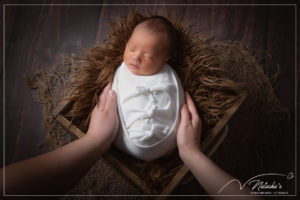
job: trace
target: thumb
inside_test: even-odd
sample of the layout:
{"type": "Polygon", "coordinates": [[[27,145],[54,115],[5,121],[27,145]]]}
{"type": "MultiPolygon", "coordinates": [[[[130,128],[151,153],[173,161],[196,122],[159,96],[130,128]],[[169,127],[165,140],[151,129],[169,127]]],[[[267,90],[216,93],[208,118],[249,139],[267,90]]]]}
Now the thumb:
{"type": "Polygon", "coordinates": [[[117,96],[115,91],[111,90],[110,90],[107,95],[106,103],[105,108],[105,110],[109,112],[113,112],[113,113],[117,111],[117,96]]]}
{"type": "Polygon", "coordinates": [[[189,124],[190,126],[191,121],[190,123],[190,115],[187,104],[184,104],[181,109],[181,117],[180,126],[187,127],[189,124]]]}

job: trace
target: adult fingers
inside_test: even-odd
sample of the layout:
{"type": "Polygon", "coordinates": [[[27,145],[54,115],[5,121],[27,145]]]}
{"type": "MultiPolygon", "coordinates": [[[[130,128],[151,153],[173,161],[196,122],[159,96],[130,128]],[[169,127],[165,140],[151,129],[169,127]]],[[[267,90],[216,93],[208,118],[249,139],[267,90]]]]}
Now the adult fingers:
{"type": "Polygon", "coordinates": [[[117,112],[117,99],[116,92],[112,90],[111,89],[108,93],[106,101],[105,109],[107,112],[111,112],[113,113],[117,112]]]}
{"type": "Polygon", "coordinates": [[[182,126],[186,127],[190,125],[191,124],[190,119],[190,114],[188,108],[186,104],[184,104],[181,109],[181,117],[180,126],[182,126]]]}
{"type": "Polygon", "coordinates": [[[191,97],[188,92],[185,92],[185,95],[188,109],[191,114],[191,118],[192,118],[191,120],[193,125],[195,126],[199,121],[199,119],[200,119],[195,105],[191,97]]]}
{"type": "Polygon", "coordinates": [[[108,93],[109,92],[111,88],[111,84],[109,82],[103,90],[101,94],[100,95],[100,100],[99,98],[100,103],[99,106],[101,111],[103,111],[105,107],[108,93]]]}

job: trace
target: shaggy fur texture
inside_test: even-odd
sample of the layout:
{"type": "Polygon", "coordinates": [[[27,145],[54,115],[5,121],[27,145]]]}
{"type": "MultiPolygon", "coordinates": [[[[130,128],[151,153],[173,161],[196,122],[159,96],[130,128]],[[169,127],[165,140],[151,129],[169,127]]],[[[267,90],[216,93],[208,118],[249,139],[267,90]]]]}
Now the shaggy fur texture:
{"type": "MultiPolygon", "coordinates": [[[[191,94],[195,102],[206,129],[213,127],[222,116],[225,110],[231,106],[239,96],[240,88],[238,84],[227,78],[222,67],[220,66],[219,53],[198,34],[192,33],[179,17],[175,17],[167,16],[177,29],[181,39],[178,43],[178,47],[174,56],[170,59],[169,63],[175,70],[178,74],[183,84],[183,88],[191,94]]],[[[123,59],[123,53],[127,42],[133,30],[137,23],[146,17],[131,10],[128,15],[113,23],[107,41],[103,45],[94,47],[89,50],[86,58],[82,58],[85,62],[81,69],[80,76],[75,82],[73,91],[70,100],[74,102],[72,109],[67,114],[72,120],[74,124],[78,125],[81,130],[86,131],[87,129],[91,111],[98,100],[98,96],[106,84],[112,81],[115,72],[117,68],[121,63],[123,59]]]]}
{"type": "MultiPolygon", "coordinates": [[[[205,137],[222,116],[225,110],[233,105],[242,90],[246,90],[249,96],[241,109],[249,115],[249,119],[257,119],[258,116],[266,121],[279,120],[287,111],[275,96],[272,84],[275,83],[276,75],[271,79],[264,73],[269,69],[273,69],[275,65],[270,56],[264,52],[254,50],[242,44],[235,42],[218,42],[212,43],[199,33],[191,30],[184,20],[177,16],[165,16],[172,22],[179,33],[181,39],[178,43],[178,49],[175,56],[168,62],[178,74],[183,84],[184,90],[188,91],[194,100],[204,125],[202,137],[205,137]]],[[[53,110],[61,100],[67,97],[73,102],[72,107],[65,113],[83,132],[87,130],[91,111],[96,104],[99,95],[106,84],[113,79],[114,73],[123,60],[123,53],[126,44],[136,24],[146,17],[131,10],[128,15],[115,21],[112,25],[111,30],[105,43],[87,50],[85,57],[65,57],[63,63],[51,72],[37,72],[33,79],[25,78],[26,83],[32,88],[37,88],[36,97],[43,105],[45,130],[49,133],[47,141],[50,148],[56,148],[71,141],[70,135],[57,123],[52,114],[53,110]]],[[[101,160],[69,194],[134,194],[138,193],[134,187],[127,185],[126,181],[114,174],[101,160]],[[108,188],[113,179],[114,184],[108,188]]],[[[151,186],[159,191],[182,164],[176,152],[166,157],[148,163],[140,161],[128,156],[121,152],[110,152],[115,154],[118,158],[126,160],[129,167],[142,177],[151,186]]]]}

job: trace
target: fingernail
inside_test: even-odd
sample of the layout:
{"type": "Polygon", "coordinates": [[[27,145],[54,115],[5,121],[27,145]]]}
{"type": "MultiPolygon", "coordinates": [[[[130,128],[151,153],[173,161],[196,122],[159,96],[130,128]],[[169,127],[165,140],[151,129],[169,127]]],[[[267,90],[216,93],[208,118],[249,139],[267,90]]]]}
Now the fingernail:
{"type": "Polygon", "coordinates": [[[109,92],[109,96],[112,97],[114,94],[113,90],[110,90],[109,92]]]}

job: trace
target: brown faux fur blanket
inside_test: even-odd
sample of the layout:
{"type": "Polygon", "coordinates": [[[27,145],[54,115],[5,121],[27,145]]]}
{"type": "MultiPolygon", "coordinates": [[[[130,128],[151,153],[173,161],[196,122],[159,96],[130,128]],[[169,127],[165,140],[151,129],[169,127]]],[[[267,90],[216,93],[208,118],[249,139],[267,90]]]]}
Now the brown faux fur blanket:
{"type": "MultiPolygon", "coordinates": [[[[269,120],[279,119],[286,110],[275,96],[272,85],[276,78],[276,73],[273,77],[264,74],[264,68],[274,68],[275,64],[267,53],[254,50],[242,44],[235,42],[212,42],[200,33],[192,30],[182,18],[174,15],[167,14],[166,17],[172,22],[179,33],[181,39],[175,56],[169,62],[181,79],[184,89],[190,93],[196,105],[204,125],[202,137],[205,137],[223,115],[224,111],[232,106],[244,89],[248,94],[247,101],[242,105],[249,114],[256,112],[264,116],[269,120]]],[[[84,57],[73,56],[65,58],[63,63],[51,72],[37,72],[32,79],[24,78],[28,85],[32,88],[38,88],[36,95],[43,106],[45,116],[44,123],[46,129],[49,133],[48,145],[52,148],[56,148],[71,141],[70,135],[60,127],[51,114],[56,105],[64,98],[68,98],[74,103],[66,115],[83,131],[87,130],[91,111],[96,104],[98,96],[106,84],[112,80],[115,71],[122,61],[125,46],[136,24],[146,16],[131,10],[128,15],[115,21],[112,25],[107,39],[103,44],[88,49],[84,57]]],[[[120,177],[112,172],[101,159],[91,170],[87,176],[69,193],[74,194],[96,194],[108,187],[106,194],[138,194],[136,190],[120,177]],[[115,181],[119,183],[119,187],[109,188],[110,184],[115,181]]]]}
{"type": "MultiPolygon", "coordinates": [[[[220,52],[216,51],[212,45],[205,41],[201,35],[190,31],[186,25],[177,17],[168,15],[168,17],[178,31],[181,39],[178,43],[178,48],[175,55],[170,59],[169,63],[177,72],[183,84],[184,90],[189,91],[196,103],[199,112],[207,128],[212,128],[222,116],[225,110],[232,106],[232,105],[239,95],[241,89],[238,84],[228,78],[224,72],[224,68],[219,56],[220,52]]],[[[107,40],[104,44],[94,47],[89,50],[81,68],[79,74],[74,83],[74,88],[70,95],[70,99],[74,102],[73,107],[67,115],[72,119],[73,123],[79,126],[81,130],[86,131],[91,111],[96,104],[98,95],[106,84],[112,79],[116,69],[121,63],[123,59],[123,53],[127,42],[136,24],[146,17],[131,10],[128,15],[113,23],[107,40]]]]}

